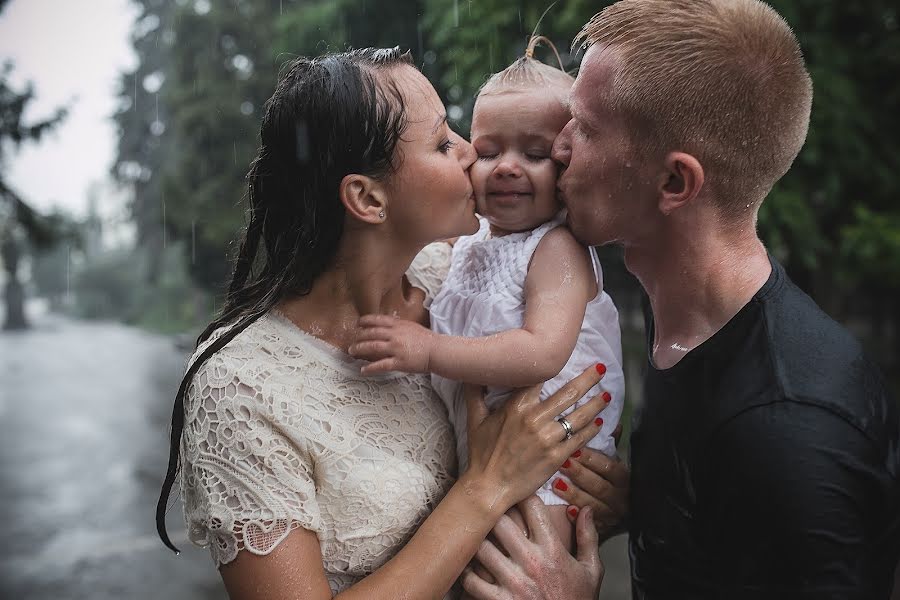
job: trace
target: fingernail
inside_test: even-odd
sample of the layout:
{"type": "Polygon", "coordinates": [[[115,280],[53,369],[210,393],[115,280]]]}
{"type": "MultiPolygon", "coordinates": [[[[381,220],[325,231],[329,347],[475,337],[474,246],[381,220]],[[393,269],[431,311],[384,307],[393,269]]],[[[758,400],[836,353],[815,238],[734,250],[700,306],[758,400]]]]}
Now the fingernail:
{"type": "Polygon", "coordinates": [[[606,373],[606,366],[602,363],[597,363],[595,367],[596,370],[598,374],[602,376],[606,373]]]}
{"type": "Polygon", "coordinates": [[[577,517],[578,512],[578,508],[574,506],[570,506],[567,510],[568,514],[573,518],[577,517]]]}
{"type": "Polygon", "coordinates": [[[560,479],[556,479],[553,485],[553,487],[561,491],[568,491],[568,486],[564,481],[560,479]]]}
{"type": "Polygon", "coordinates": [[[607,403],[611,402],[612,397],[611,396],[609,392],[604,391],[601,395],[601,398],[607,403]]]}
{"type": "Polygon", "coordinates": [[[579,450],[576,450],[572,455],[573,458],[579,458],[582,456],[582,452],[579,448],[579,450]]]}
{"type": "Polygon", "coordinates": [[[569,468],[571,467],[571,463],[568,459],[563,463],[562,467],[565,468],[569,468]]]}
{"type": "Polygon", "coordinates": [[[604,422],[602,418],[599,417],[594,420],[595,425],[599,427],[603,425],[603,421],[604,422]]]}

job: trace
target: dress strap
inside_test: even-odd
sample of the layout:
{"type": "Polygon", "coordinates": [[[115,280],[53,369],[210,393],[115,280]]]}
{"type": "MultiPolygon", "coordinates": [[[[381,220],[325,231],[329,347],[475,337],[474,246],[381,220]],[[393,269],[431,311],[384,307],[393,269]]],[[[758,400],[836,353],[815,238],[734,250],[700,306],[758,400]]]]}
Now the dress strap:
{"type": "Polygon", "coordinates": [[[602,267],[600,265],[596,247],[592,246],[588,248],[594,273],[598,286],[598,293],[604,290],[602,267]]]}

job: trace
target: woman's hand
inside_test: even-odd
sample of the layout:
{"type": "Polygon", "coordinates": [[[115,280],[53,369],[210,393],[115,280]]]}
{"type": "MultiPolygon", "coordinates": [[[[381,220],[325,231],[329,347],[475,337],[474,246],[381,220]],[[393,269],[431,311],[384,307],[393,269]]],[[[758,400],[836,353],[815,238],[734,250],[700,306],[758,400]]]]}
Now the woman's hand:
{"type": "Polygon", "coordinates": [[[348,349],[349,354],[354,357],[367,360],[371,362],[360,370],[362,374],[369,375],[393,371],[400,371],[412,373],[425,373],[429,371],[430,358],[436,334],[417,323],[392,316],[372,314],[361,317],[358,324],[359,328],[356,340],[348,349]]]}
{"type": "Polygon", "coordinates": [[[489,415],[480,388],[467,385],[464,392],[468,413],[469,468],[460,478],[460,482],[475,487],[473,492],[479,495],[488,494],[488,505],[504,512],[514,504],[529,496],[547,480],[573,452],[582,447],[599,431],[601,422],[597,417],[608,403],[601,395],[594,397],[564,418],[573,428],[572,438],[566,439],[566,429],[555,419],[565,410],[573,405],[589,390],[599,382],[605,370],[592,366],[544,401],[539,401],[540,385],[520,390],[499,410],[489,415]]]}
{"type": "MultiPolygon", "coordinates": [[[[617,456],[610,457],[591,448],[584,448],[575,452],[560,470],[572,481],[565,492],[556,488],[554,492],[569,504],[580,508],[591,507],[595,524],[602,542],[622,531],[622,525],[627,514],[628,500],[630,488],[630,470],[617,456]]],[[[576,520],[568,513],[571,521],[576,520]]],[[[619,437],[614,433],[617,443],[619,437]]]]}
{"type": "Polygon", "coordinates": [[[596,600],[604,572],[598,553],[599,543],[589,506],[580,512],[575,523],[576,557],[572,556],[559,540],[553,529],[547,508],[535,495],[518,504],[528,528],[528,538],[509,517],[504,515],[493,530],[494,535],[509,555],[508,557],[487,539],[483,542],[475,557],[491,576],[486,579],[470,569],[463,572],[462,583],[467,593],[478,600],[596,600]]]}

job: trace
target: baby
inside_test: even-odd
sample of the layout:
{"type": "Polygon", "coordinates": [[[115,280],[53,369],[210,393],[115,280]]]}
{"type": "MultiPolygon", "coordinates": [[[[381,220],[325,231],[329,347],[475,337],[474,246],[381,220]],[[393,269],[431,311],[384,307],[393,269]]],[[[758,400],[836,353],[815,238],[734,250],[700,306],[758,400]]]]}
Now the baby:
{"type": "MultiPolygon", "coordinates": [[[[603,412],[600,433],[587,445],[611,455],[616,451],[611,435],[621,414],[624,391],[618,311],[602,287],[602,273],[593,253],[579,244],[566,227],[556,195],[557,168],[550,155],[554,139],[570,119],[565,100],[574,80],[569,74],[532,58],[535,45],[546,38],[533,36],[524,56],[502,71],[493,75],[480,90],[474,107],[471,136],[478,158],[469,170],[482,226],[476,234],[459,239],[454,245],[448,277],[430,306],[431,331],[414,323],[386,317],[368,316],[361,318],[359,342],[388,342],[351,348],[352,354],[373,361],[362,370],[371,373],[395,370],[432,373],[433,385],[446,404],[456,431],[461,473],[467,460],[465,403],[462,397],[462,381],[488,386],[485,401],[490,410],[502,405],[514,388],[542,384],[542,401],[593,363],[606,372],[601,386],[589,391],[577,406],[601,392],[610,403],[603,412]]],[[[567,504],[553,490],[566,490],[570,481],[559,472],[536,492],[550,508],[554,525],[564,543],[571,548],[573,527],[566,514],[567,504]]]]}

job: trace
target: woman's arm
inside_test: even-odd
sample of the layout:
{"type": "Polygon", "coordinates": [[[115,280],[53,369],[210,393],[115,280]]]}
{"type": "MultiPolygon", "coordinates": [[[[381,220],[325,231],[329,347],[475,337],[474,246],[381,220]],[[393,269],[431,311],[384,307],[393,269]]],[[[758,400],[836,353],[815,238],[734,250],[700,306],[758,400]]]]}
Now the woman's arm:
{"type": "MultiPolygon", "coordinates": [[[[380,600],[442,598],[465,567],[500,516],[514,504],[532,493],[573,452],[597,433],[596,415],[606,403],[598,395],[566,417],[577,431],[569,441],[554,417],[577,401],[600,380],[600,375],[592,366],[544,402],[539,402],[539,387],[518,391],[502,410],[489,415],[479,394],[468,393],[470,466],[403,549],[376,572],[337,596],[343,600],[380,600]]],[[[264,556],[256,556],[244,551],[230,564],[222,567],[221,572],[232,600],[287,600],[332,598],[323,571],[318,541],[314,533],[299,528],[287,536],[276,551],[264,556]]]]}
{"type": "Polygon", "coordinates": [[[360,336],[350,350],[351,355],[373,361],[362,370],[365,375],[394,370],[412,372],[431,372],[452,379],[476,384],[520,387],[542,383],[558,374],[570,356],[579,335],[587,303],[598,293],[588,251],[578,243],[566,228],[560,227],[548,232],[536,248],[525,282],[525,311],[523,327],[480,338],[439,335],[418,324],[383,315],[368,315],[360,320],[360,336]]]}

